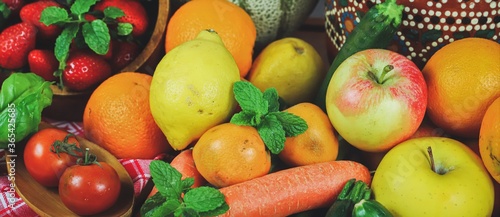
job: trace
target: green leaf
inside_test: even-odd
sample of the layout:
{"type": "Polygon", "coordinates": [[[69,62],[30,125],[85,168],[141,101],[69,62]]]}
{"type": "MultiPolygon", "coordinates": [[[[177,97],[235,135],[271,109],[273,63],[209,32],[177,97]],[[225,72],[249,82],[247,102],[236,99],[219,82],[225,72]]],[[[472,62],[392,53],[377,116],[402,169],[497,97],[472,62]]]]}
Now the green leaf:
{"type": "Polygon", "coordinates": [[[179,217],[200,217],[200,215],[194,209],[187,207],[182,207],[184,208],[177,209],[175,212],[174,216],[179,217]]]}
{"type": "Polygon", "coordinates": [[[133,28],[132,24],[128,23],[118,23],[117,28],[117,34],[121,36],[126,36],[131,34],[133,30],[133,28]]]}
{"type": "Polygon", "coordinates": [[[188,177],[186,178],[181,181],[182,188],[183,190],[181,191],[186,191],[188,190],[193,186],[194,182],[194,178],[192,177],[188,177]]]}
{"type": "Polygon", "coordinates": [[[70,20],[68,13],[65,9],[60,7],[54,6],[49,6],[43,10],[40,16],[40,22],[41,22],[48,26],[48,25],[60,23],[65,22],[70,20]]]}
{"type": "Polygon", "coordinates": [[[238,125],[245,126],[257,126],[260,122],[260,120],[257,121],[255,112],[249,111],[240,111],[232,116],[230,122],[231,123],[238,125]]]}
{"type": "Polygon", "coordinates": [[[223,194],[218,190],[214,188],[205,186],[200,187],[196,188],[189,191],[184,195],[184,200],[185,206],[193,209],[199,212],[205,212],[209,211],[214,210],[220,206],[225,203],[225,198],[223,194]]]}
{"type": "Polygon", "coordinates": [[[172,215],[176,209],[180,206],[180,201],[175,199],[171,199],[167,200],[162,194],[158,192],[144,202],[140,209],[140,212],[141,216],[148,217],[160,217],[172,215]]]}
{"type": "Polygon", "coordinates": [[[109,49],[110,38],[109,30],[106,23],[101,20],[97,19],[89,23],[85,23],[82,28],[82,32],[86,43],[94,52],[98,54],[103,55],[107,53],[109,49]]]}
{"type": "MultiPolygon", "coordinates": [[[[9,144],[16,144],[30,134],[37,131],[41,120],[41,114],[44,108],[52,104],[53,93],[50,87],[51,83],[45,80],[39,76],[33,73],[13,73],[3,82],[0,91],[0,149],[10,148],[9,144]]],[[[11,153],[16,152],[13,149],[11,153]]]]}
{"type": "Polygon", "coordinates": [[[77,0],[71,5],[70,9],[71,13],[75,15],[79,16],[89,11],[92,5],[93,6],[98,0],[77,0]]]}
{"type": "Polygon", "coordinates": [[[61,34],[57,37],[55,44],[54,50],[54,54],[56,58],[59,62],[59,69],[64,70],[66,66],[66,62],[67,58],[68,58],[70,45],[75,37],[79,30],[79,26],[77,23],[73,23],[71,24],[70,24],[62,30],[61,34]]]}
{"type": "Polygon", "coordinates": [[[258,114],[264,115],[268,112],[268,108],[267,101],[263,97],[263,93],[256,87],[252,83],[245,81],[236,81],[233,86],[233,91],[235,95],[235,98],[242,110],[247,111],[252,111],[258,114]]]}
{"type": "Polygon", "coordinates": [[[277,90],[274,87],[266,89],[263,93],[263,97],[268,103],[268,112],[278,112],[280,108],[279,97],[277,90]]]}
{"type": "Polygon", "coordinates": [[[296,136],[306,131],[308,127],[307,122],[300,117],[291,113],[287,112],[274,112],[269,114],[269,115],[276,116],[276,117],[281,124],[285,132],[285,136],[288,137],[296,136]]]}
{"type": "Polygon", "coordinates": [[[106,7],[103,11],[104,16],[108,18],[115,19],[121,17],[125,15],[122,9],[112,6],[108,6],[110,7],[106,7]]]}
{"type": "Polygon", "coordinates": [[[182,174],[179,172],[169,164],[163,161],[159,160],[155,160],[150,163],[150,172],[154,183],[160,193],[167,198],[177,199],[180,198],[183,188],[181,181],[182,174]]]}
{"type": "Polygon", "coordinates": [[[11,14],[11,10],[9,8],[4,2],[0,1],[0,13],[1,15],[0,20],[6,20],[9,16],[11,14]]]}
{"type": "Polygon", "coordinates": [[[258,126],[257,130],[260,136],[268,149],[274,154],[279,154],[283,150],[285,141],[286,139],[285,135],[285,131],[282,126],[281,123],[275,115],[266,115],[261,124],[258,126]]]}
{"type": "Polygon", "coordinates": [[[213,210],[205,212],[201,212],[200,215],[201,216],[217,216],[221,215],[225,213],[229,210],[229,207],[227,203],[225,203],[223,204],[217,208],[213,210]]]}

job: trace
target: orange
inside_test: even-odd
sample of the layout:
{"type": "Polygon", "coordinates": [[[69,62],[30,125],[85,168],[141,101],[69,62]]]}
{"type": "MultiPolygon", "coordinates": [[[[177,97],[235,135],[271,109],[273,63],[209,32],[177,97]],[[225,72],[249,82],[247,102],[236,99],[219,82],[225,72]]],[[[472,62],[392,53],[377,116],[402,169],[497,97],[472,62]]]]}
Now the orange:
{"type": "Polygon", "coordinates": [[[86,138],[102,147],[118,158],[151,159],[162,153],[171,150],[165,136],[155,122],[150,111],[149,96],[149,92],[152,76],[147,74],[131,72],[123,72],[110,77],[98,86],[91,95],[84,110],[83,121],[84,134],[86,138]]]}
{"type": "Polygon", "coordinates": [[[496,98],[500,96],[500,44],[492,40],[480,38],[471,37],[454,41],[444,46],[431,56],[422,71],[428,87],[428,104],[427,113],[430,119],[434,124],[453,136],[465,138],[478,138],[482,118],[487,108],[496,98]]]}
{"type": "Polygon", "coordinates": [[[480,129],[479,143],[479,147],[480,155],[485,166],[493,178],[500,184],[500,96],[488,107],[482,120],[482,123],[480,129]]]}
{"type": "Polygon", "coordinates": [[[241,77],[245,77],[251,68],[252,62],[253,49],[256,39],[256,28],[250,16],[240,7],[226,0],[197,0],[195,1],[189,1],[177,9],[169,20],[167,27],[165,42],[165,50],[167,52],[184,42],[194,39],[199,32],[206,29],[213,29],[219,34],[226,48],[230,51],[238,66],[241,77]]]}
{"type": "Polygon", "coordinates": [[[307,130],[303,133],[293,137],[287,137],[286,139],[284,149],[277,155],[281,160],[290,166],[298,166],[318,163],[332,161],[336,160],[338,153],[338,140],[333,127],[326,113],[320,108],[314,104],[306,102],[295,105],[285,110],[285,112],[289,112],[298,116],[305,120],[308,126],[307,130]]]}
{"type": "Polygon", "coordinates": [[[250,126],[241,126],[230,123],[224,123],[211,128],[202,135],[193,148],[193,159],[200,174],[211,184],[217,187],[223,187],[235,184],[265,175],[270,171],[271,165],[271,161],[270,154],[256,129],[250,126]]]}

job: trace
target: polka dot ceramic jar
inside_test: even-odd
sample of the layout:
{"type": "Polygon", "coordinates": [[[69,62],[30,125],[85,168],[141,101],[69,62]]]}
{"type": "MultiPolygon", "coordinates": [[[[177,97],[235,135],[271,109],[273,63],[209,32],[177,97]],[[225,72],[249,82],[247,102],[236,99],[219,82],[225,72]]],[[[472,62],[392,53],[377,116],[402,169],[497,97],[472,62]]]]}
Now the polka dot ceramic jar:
{"type": "MultiPolygon", "coordinates": [[[[441,47],[458,39],[469,37],[479,37],[491,39],[500,43],[500,4],[498,0],[397,0],[397,3],[404,6],[403,19],[399,30],[394,37],[393,42],[388,49],[394,50],[406,56],[413,61],[421,68],[425,65],[426,61],[441,47]]],[[[358,23],[361,17],[374,5],[381,2],[381,0],[325,0],[325,25],[327,34],[329,39],[328,44],[328,54],[331,59],[335,56],[349,34],[358,23]]]]}

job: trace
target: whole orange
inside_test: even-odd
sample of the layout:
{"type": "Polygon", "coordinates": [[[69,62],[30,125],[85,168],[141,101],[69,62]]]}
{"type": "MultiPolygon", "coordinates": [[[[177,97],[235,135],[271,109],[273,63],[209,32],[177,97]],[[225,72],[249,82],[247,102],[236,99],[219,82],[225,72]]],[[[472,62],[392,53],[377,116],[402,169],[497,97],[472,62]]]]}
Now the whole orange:
{"type": "Polygon", "coordinates": [[[488,107],[483,118],[480,130],[479,143],[479,147],[480,155],[485,166],[491,175],[496,181],[496,182],[500,183],[500,96],[488,107]]]}
{"type": "Polygon", "coordinates": [[[257,35],[255,26],[250,16],[240,7],[226,0],[198,0],[194,1],[189,1],[177,9],[173,14],[167,26],[165,42],[165,50],[167,52],[184,42],[194,39],[199,32],[206,29],[213,29],[219,34],[225,46],[229,50],[236,62],[240,71],[240,76],[244,78],[252,66],[252,60],[253,50],[257,35]]]}
{"type": "Polygon", "coordinates": [[[298,166],[311,164],[336,160],[338,153],[338,140],[334,129],[326,113],[321,108],[314,104],[306,102],[295,105],[285,110],[285,111],[296,115],[305,120],[308,126],[307,130],[303,133],[293,137],[286,137],[284,149],[278,154],[278,157],[290,166],[298,166]]]}
{"type": "Polygon", "coordinates": [[[422,71],[428,87],[428,104],[427,113],[431,121],[446,132],[454,136],[466,138],[478,138],[481,121],[487,108],[494,100],[500,96],[500,44],[492,40],[480,38],[471,37],[458,40],[446,45],[437,51],[429,60],[424,67],[422,71]]]}
{"type": "Polygon", "coordinates": [[[194,146],[193,151],[193,157],[196,167],[202,176],[211,184],[217,187],[223,187],[235,184],[265,175],[270,171],[271,165],[271,160],[270,155],[265,145],[256,129],[250,126],[241,126],[230,123],[224,123],[211,128],[203,134],[194,146]]]}
{"type": "Polygon", "coordinates": [[[112,76],[99,85],[91,95],[84,110],[83,121],[84,134],[87,139],[101,146],[118,158],[151,159],[162,153],[168,152],[171,148],[162,132],[155,122],[150,111],[149,102],[149,92],[152,76],[147,74],[132,72],[123,72],[112,76]]]}

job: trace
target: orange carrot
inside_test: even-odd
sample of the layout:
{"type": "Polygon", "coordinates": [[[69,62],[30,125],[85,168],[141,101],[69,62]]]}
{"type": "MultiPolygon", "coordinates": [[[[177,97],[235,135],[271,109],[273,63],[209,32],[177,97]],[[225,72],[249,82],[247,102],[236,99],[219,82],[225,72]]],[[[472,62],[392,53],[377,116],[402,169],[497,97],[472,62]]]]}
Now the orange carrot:
{"type": "MultiPolygon", "coordinates": [[[[192,187],[197,187],[205,184],[207,182],[206,181],[201,175],[196,168],[194,162],[192,154],[192,149],[187,149],[182,151],[177,155],[173,158],[170,164],[173,168],[177,169],[182,175],[182,179],[189,177],[195,178],[194,179],[194,183],[192,187]]],[[[148,196],[148,198],[152,196],[158,191],[156,187],[157,186],[154,186],[151,192],[148,196]]]]}
{"type": "Polygon", "coordinates": [[[329,206],[334,202],[347,181],[353,178],[364,181],[367,185],[371,183],[371,178],[369,170],[362,164],[352,161],[332,161],[330,162],[320,163],[290,168],[237,184],[219,189],[225,196],[230,209],[221,216],[234,216],[240,217],[247,216],[251,217],[266,216],[287,216],[296,213],[317,208],[329,206]]]}

